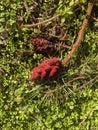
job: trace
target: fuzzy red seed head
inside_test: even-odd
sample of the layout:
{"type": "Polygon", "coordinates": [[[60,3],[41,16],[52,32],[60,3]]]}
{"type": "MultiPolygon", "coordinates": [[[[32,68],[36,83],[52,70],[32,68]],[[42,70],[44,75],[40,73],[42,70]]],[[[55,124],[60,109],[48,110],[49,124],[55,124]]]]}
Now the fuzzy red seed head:
{"type": "Polygon", "coordinates": [[[58,58],[53,58],[49,60],[49,65],[60,65],[61,63],[60,59],[58,58]]]}
{"type": "Polygon", "coordinates": [[[47,36],[47,38],[38,36],[36,37],[31,39],[30,42],[32,45],[32,49],[37,53],[39,53],[47,56],[48,55],[54,56],[52,55],[54,55],[54,51],[56,55],[58,51],[57,50],[54,45],[53,46],[51,40],[50,42],[47,36]]]}
{"type": "Polygon", "coordinates": [[[53,77],[57,74],[60,69],[61,65],[61,62],[59,58],[51,58],[53,59],[46,60],[42,62],[39,66],[34,68],[31,73],[30,80],[38,80],[36,79],[41,80],[42,80],[47,77],[47,78],[52,77],[53,77]]]}
{"type": "Polygon", "coordinates": [[[30,76],[30,80],[35,80],[40,78],[40,74],[41,72],[39,68],[37,67],[35,67],[32,71],[30,76]]]}
{"type": "Polygon", "coordinates": [[[57,66],[53,66],[51,71],[49,75],[49,77],[51,77],[55,76],[59,69],[59,67],[57,66]]]}

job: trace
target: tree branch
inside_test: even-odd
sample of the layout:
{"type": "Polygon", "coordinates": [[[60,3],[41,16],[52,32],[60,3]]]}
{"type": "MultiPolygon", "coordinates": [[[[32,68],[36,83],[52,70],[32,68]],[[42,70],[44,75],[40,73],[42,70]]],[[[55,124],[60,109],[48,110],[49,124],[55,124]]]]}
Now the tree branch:
{"type": "Polygon", "coordinates": [[[65,57],[63,61],[63,65],[66,66],[68,62],[72,57],[81,43],[83,40],[84,33],[87,25],[88,23],[89,18],[93,7],[94,3],[95,0],[90,0],[90,2],[88,4],[87,11],[85,16],[85,20],[84,18],[82,26],[78,34],[77,40],[76,41],[73,46],[71,51],[70,52],[67,56],[68,57],[65,57]]]}

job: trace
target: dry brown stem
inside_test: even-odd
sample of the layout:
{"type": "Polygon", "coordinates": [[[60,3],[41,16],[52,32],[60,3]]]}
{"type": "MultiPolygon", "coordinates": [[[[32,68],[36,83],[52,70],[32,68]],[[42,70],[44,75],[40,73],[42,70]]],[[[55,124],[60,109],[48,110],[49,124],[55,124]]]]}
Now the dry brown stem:
{"type": "MultiPolygon", "coordinates": [[[[60,99],[62,99],[67,97],[74,93],[78,92],[78,91],[83,89],[87,87],[88,85],[93,83],[94,81],[95,83],[98,78],[98,75],[96,76],[89,81],[84,84],[81,86],[69,92],[64,95],[57,97],[60,99]]],[[[66,86],[64,85],[62,86],[61,86],[53,90],[49,90],[44,93],[48,94],[53,93],[62,89],[66,86]]],[[[83,120],[83,122],[84,122],[84,121],[83,120]]],[[[81,121],[81,123],[82,123],[82,122],[81,121]]]]}
{"type": "Polygon", "coordinates": [[[35,27],[36,26],[44,24],[51,21],[52,20],[60,16],[60,14],[54,16],[53,17],[46,20],[42,21],[38,23],[33,24],[35,23],[32,24],[22,25],[22,27],[27,28],[35,27]]]}
{"type": "Polygon", "coordinates": [[[85,79],[87,77],[83,76],[81,76],[79,77],[73,78],[72,80],[68,81],[68,83],[72,83],[77,80],[81,79],[85,79]]]}
{"type": "Polygon", "coordinates": [[[68,62],[75,53],[80,44],[83,40],[84,33],[87,25],[88,23],[89,18],[93,7],[94,3],[95,0],[90,0],[90,2],[88,4],[87,11],[85,16],[85,20],[84,18],[82,26],[78,34],[77,40],[76,41],[73,46],[71,51],[70,52],[67,56],[68,57],[65,57],[63,61],[63,65],[66,66],[68,62]]]}
{"type": "Polygon", "coordinates": [[[23,2],[25,3],[23,3],[25,8],[28,13],[30,13],[30,11],[28,5],[26,1],[23,2]]]}
{"type": "Polygon", "coordinates": [[[77,88],[71,92],[70,92],[67,94],[63,96],[62,96],[58,98],[67,97],[73,93],[78,92],[78,91],[83,89],[87,87],[88,85],[93,83],[94,82],[98,79],[98,75],[96,76],[89,81],[84,84],[81,86],[77,88]]]}
{"type": "Polygon", "coordinates": [[[71,49],[71,46],[59,43],[58,45],[57,43],[57,47],[59,47],[64,48],[71,49]]]}

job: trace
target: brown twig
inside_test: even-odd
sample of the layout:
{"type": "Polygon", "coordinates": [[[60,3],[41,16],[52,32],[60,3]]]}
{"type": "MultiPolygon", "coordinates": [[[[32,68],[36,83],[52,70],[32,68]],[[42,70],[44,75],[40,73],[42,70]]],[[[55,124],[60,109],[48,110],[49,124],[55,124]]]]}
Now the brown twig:
{"type": "Polygon", "coordinates": [[[74,78],[71,80],[67,82],[70,83],[71,83],[77,80],[81,79],[85,79],[86,77],[85,76],[81,76],[79,77],[74,78]]]}
{"type": "MultiPolygon", "coordinates": [[[[90,84],[91,84],[98,79],[98,75],[96,76],[92,79],[81,86],[77,88],[65,95],[59,97],[60,99],[64,97],[68,97],[70,95],[75,92],[79,92],[78,91],[83,89],[90,84]]],[[[46,94],[53,93],[64,88],[65,86],[66,85],[61,85],[63,86],[57,87],[57,88],[53,90],[48,90],[46,93],[45,91],[46,94]]],[[[67,85],[69,83],[68,81],[67,85]]]]}
{"type": "Polygon", "coordinates": [[[36,1],[32,0],[32,1],[37,7],[38,3],[36,1]]]}
{"type": "Polygon", "coordinates": [[[72,92],[70,92],[67,94],[63,96],[62,96],[58,98],[67,97],[70,95],[74,92],[74,93],[79,91],[80,90],[84,89],[86,87],[90,84],[91,84],[98,79],[98,75],[96,76],[92,79],[86,83],[81,86],[77,88],[72,92]]]}
{"type": "Polygon", "coordinates": [[[66,45],[61,43],[60,43],[56,45],[57,47],[64,48],[71,49],[71,46],[66,45]]]}
{"type": "MultiPolygon", "coordinates": [[[[95,76],[95,77],[86,83],[72,91],[68,93],[65,94],[67,95],[60,96],[59,99],[61,99],[65,97],[67,97],[72,94],[79,91],[80,90],[84,89],[86,87],[90,84],[91,84],[98,79],[98,76],[95,76]]],[[[64,85],[62,86],[57,88],[53,90],[48,90],[46,93],[45,91],[46,94],[53,93],[65,87],[64,85]]]]}
{"type": "Polygon", "coordinates": [[[92,16],[92,19],[96,21],[97,22],[98,22],[98,18],[96,18],[92,16]]]}
{"type": "Polygon", "coordinates": [[[88,23],[89,18],[93,7],[94,3],[95,0],[90,0],[90,3],[89,1],[87,11],[85,16],[86,16],[84,20],[83,21],[82,27],[81,28],[78,34],[77,40],[76,41],[73,46],[71,51],[70,52],[67,56],[68,57],[65,57],[63,61],[63,65],[66,66],[68,62],[72,57],[76,51],[80,44],[83,40],[84,33],[87,25],[88,23]]]}
{"type": "Polygon", "coordinates": [[[98,79],[98,75],[92,79],[78,88],[74,91],[76,92],[84,88],[90,84],[92,84],[94,81],[98,79]]]}
{"type": "MultiPolygon", "coordinates": [[[[44,93],[53,93],[64,88],[66,86],[64,85],[60,86],[55,88],[57,89],[52,90],[48,90],[47,92],[44,93]]],[[[80,79],[84,79],[86,77],[84,76],[80,76],[82,77],[77,77],[67,82],[66,84],[69,84],[75,81],[80,79]]]]}
{"type": "Polygon", "coordinates": [[[44,24],[51,21],[52,20],[60,16],[60,14],[54,16],[53,17],[46,20],[42,21],[38,23],[33,24],[35,23],[32,24],[22,25],[22,27],[29,28],[33,27],[44,24]]]}
{"type": "Polygon", "coordinates": [[[0,69],[0,76],[3,72],[4,74],[4,71],[1,67],[0,69]]]}
{"type": "Polygon", "coordinates": [[[25,3],[23,3],[25,8],[28,13],[30,13],[30,11],[28,5],[26,1],[23,2],[25,3]]]}

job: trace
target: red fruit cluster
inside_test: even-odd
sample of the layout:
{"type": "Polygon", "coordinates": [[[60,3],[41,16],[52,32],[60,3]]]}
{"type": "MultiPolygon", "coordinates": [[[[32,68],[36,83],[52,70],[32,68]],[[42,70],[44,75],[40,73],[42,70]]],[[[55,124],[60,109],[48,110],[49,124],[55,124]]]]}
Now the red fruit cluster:
{"type": "Polygon", "coordinates": [[[42,80],[47,77],[50,78],[48,77],[53,77],[58,73],[56,72],[60,71],[61,62],[59,58],[55,58],[54,56],[54,58],[47,60],[43,61],[39,66],[34,68],[31,73],[30,78],[30,80],[38,80],[36,79],[41,80],[42,80]]]}
{"type": "Polygon", "coordinates": [[[32,39],[31,40],[31,44],[33,45],[34,49],[39,50],[37,51],[41,51],[47,48],[49,45],[50,44],[49,41],[43,38],[38,38],[40,37],[32,39]]]}
{"type": "Polygon", "coordinates": [[[55,51],[56,54],[56,49],[55,48],[52,44],[52,42],[43,37],[36,37],[30,40],[30,41],[33,47],[33,49],[36,53],[40,53],[46,55],[53,55],[55,51]]]}

